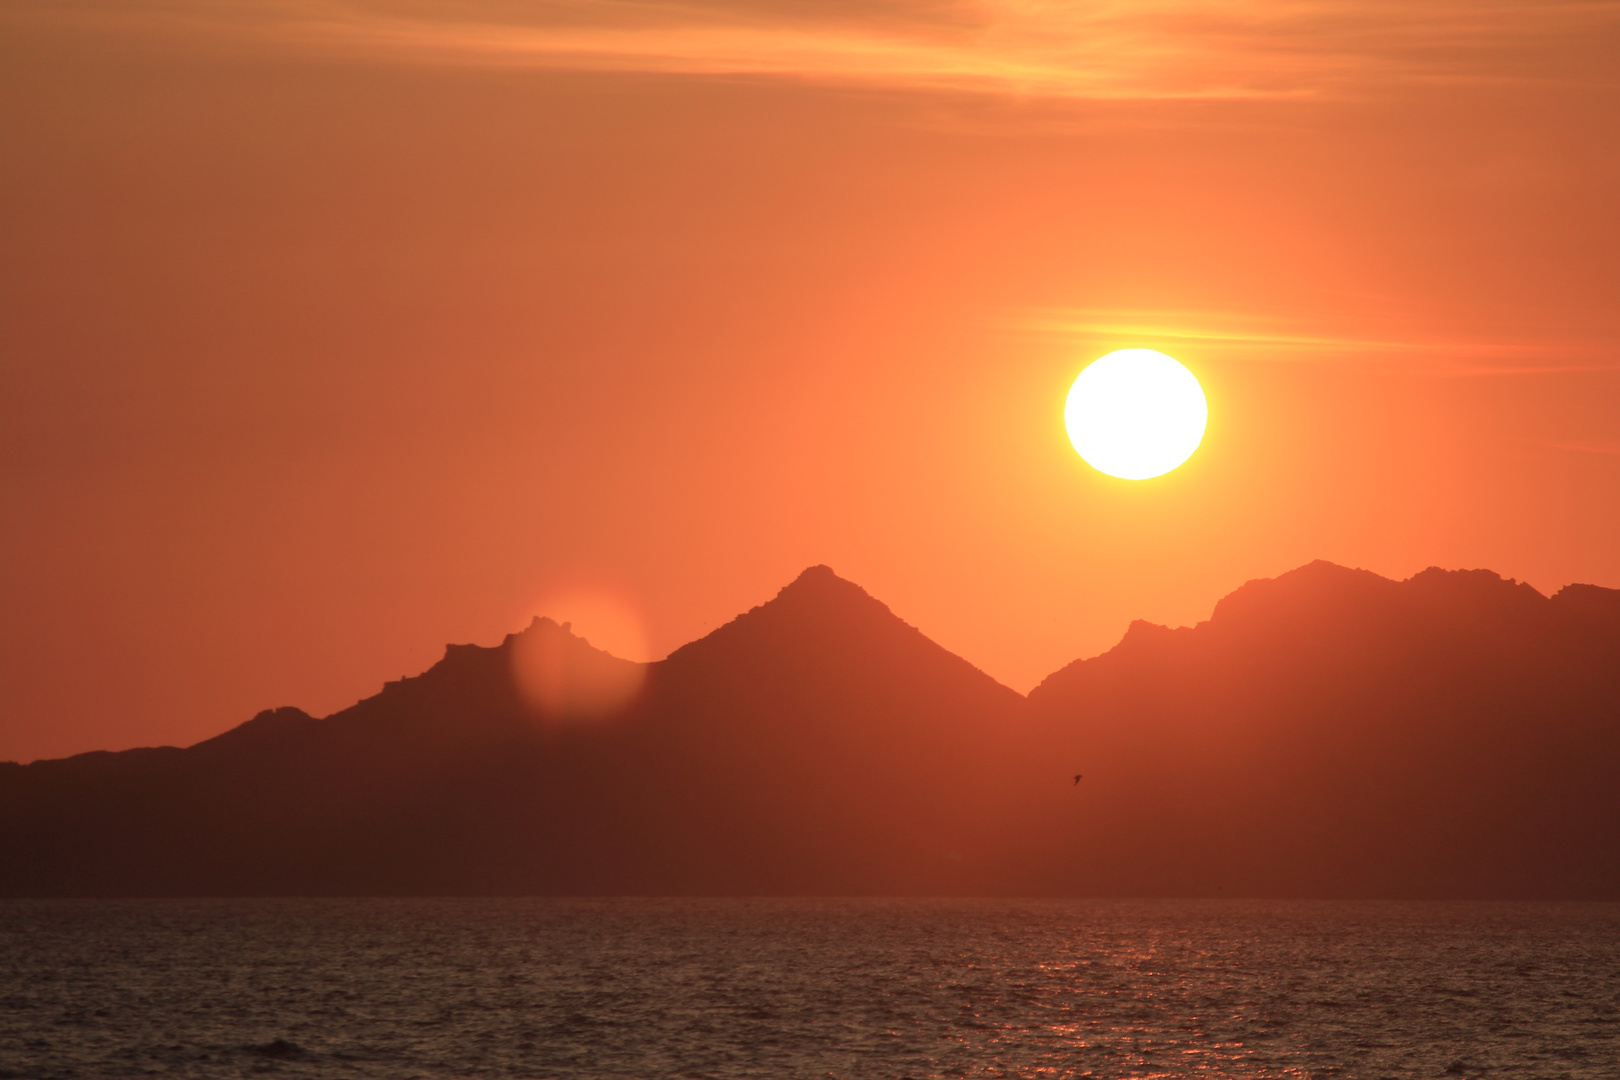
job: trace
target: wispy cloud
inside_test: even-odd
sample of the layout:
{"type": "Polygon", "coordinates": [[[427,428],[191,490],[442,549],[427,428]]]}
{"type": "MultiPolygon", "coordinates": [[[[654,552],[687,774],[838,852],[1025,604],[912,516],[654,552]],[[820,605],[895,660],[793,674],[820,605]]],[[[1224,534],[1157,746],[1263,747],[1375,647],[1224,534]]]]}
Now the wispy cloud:
{"type": "Polygon", "coordinates": [[[1013,316],[1010,321],[1018,329],[1066,337],[1107,340],[1129,340],[1145,346],[1153,342],[1193,343],[1207,348],[1321,353],[1384,351],[1409,352],[1422,351],[1426,346],[1415,342],[1339,336],[1288,329],[1250,316],[1218,312],[1093,309],[1038,309],[1013,316]]]}
{"type": "Polygon", "coordinates": [[[1200,354],[1213,357],[1275,361],[1355,359],[1399,362],[1414,373],[1451,377],[1526,376],[1620,371],[1620,357],[1613,350],[1579,343],[1496,341],[1344,334],[1305,329],[1242,313],[1197,311],[1162,311],[1076,308],[1027,310],[1005,320],[1011,329],[1069,340],[1102,350],[1129,347],[1159,348],[1170,352],[1179,346],[1197,349],[1200,354]]]}
{"type": "Polygon", "coordinates": [[[1620,24],[1620,1],[1527,4],[1510,0],[1441,0],[1419,5],[1387,0],[1241,0],[1220,4],[1175,0],[1064,2],[1057,0],[979,0],[959,3],[855,4],[833,0],[769,6],[752,4],[543,0],[539,3],[328,0],[149,0],[145,3],[56,5],[33,10],[105,26],[229,36],[267,46],[401,61],[714,76],[739,76],[1057,98],[1278,98],[1334,95],[1381,80],[1520,77],[1523,66],[1480,58],[1532,47],[1536,41],[1614,31],[1620,24]]]}

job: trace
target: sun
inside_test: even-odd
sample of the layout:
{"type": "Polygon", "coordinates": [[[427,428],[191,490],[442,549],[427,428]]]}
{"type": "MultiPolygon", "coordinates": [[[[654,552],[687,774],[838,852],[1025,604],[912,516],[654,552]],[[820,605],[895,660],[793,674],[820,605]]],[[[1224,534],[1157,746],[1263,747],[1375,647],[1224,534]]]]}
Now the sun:
{"type": "Polygon", "coordinates": [[[1151,349],[1123,349],[1107,354],[1087,366],[1073,382],[1065,408],[1065,421],[1070,440],[1081,457],[1096,470],[1120,479],[1141,480],[1163,475],[1183,464],[1200,445],[1207,424],[1207,405],[1203,390],[1194,374],[1171,357],[1151,349]]]}

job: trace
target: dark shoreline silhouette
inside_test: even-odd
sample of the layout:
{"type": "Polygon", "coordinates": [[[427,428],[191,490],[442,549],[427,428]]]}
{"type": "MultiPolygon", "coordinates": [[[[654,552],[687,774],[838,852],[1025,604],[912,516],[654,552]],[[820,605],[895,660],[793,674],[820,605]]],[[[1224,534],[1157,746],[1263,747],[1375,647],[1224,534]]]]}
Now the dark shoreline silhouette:
{"type": "Polygon", "coordinates": [[[1083,895],[1620,899],[1620,591],[1574,584],[1550,598],[1487,571],[1426,571],[1402,583],[1320,562],[1237,589],[1199,626],[1172,630],[1138,621],[1112,651],[1062,668],[1024,698],[940,647],[827,567],[812,567],[771,600],[650,666],[615,660],[545,618],[494,647],[452,646],[435,666],[325,719],[282,707],[187,749],[164,747],[0,766],[0,896],[376,895],[1083,895]],[[513,665],[539,662],[544,685],[635,676],[628,700],[574,693],[534,696],[513,665]],[[569,702],[611,701],[614,708],[571,713],[569,702]]]}

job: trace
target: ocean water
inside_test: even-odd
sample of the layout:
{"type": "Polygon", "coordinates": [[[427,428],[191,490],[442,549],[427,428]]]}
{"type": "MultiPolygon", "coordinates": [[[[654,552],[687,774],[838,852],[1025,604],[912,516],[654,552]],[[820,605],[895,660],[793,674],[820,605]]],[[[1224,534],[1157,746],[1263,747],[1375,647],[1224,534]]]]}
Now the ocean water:
{"type": "Polygon", "coordinates": [[[0,901],[0,1077],[41,1077],[806,1077],[1365,1077],[1620,1078],[1620,906],[1273,902],[751,900],[0,901]]]}

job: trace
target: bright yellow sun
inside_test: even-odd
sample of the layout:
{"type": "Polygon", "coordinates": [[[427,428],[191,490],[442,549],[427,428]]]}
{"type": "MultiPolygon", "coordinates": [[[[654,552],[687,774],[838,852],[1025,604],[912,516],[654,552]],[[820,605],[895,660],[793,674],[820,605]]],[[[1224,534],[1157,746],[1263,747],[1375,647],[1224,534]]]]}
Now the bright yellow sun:
{"type": "Polygon", "coordinates": [[[1087,366],[1073,382],[1065,408],[1065,421],[1072,444],[1083,459],[1100,472],[1123,479],[1138,480],[1164,475],[1184,463],[1201,443],[1207,420],[1207,406],[1203,390],[1193,373],[1168,355],[1149,349],[1123,349],[1107,354],[1087,366]]]}

